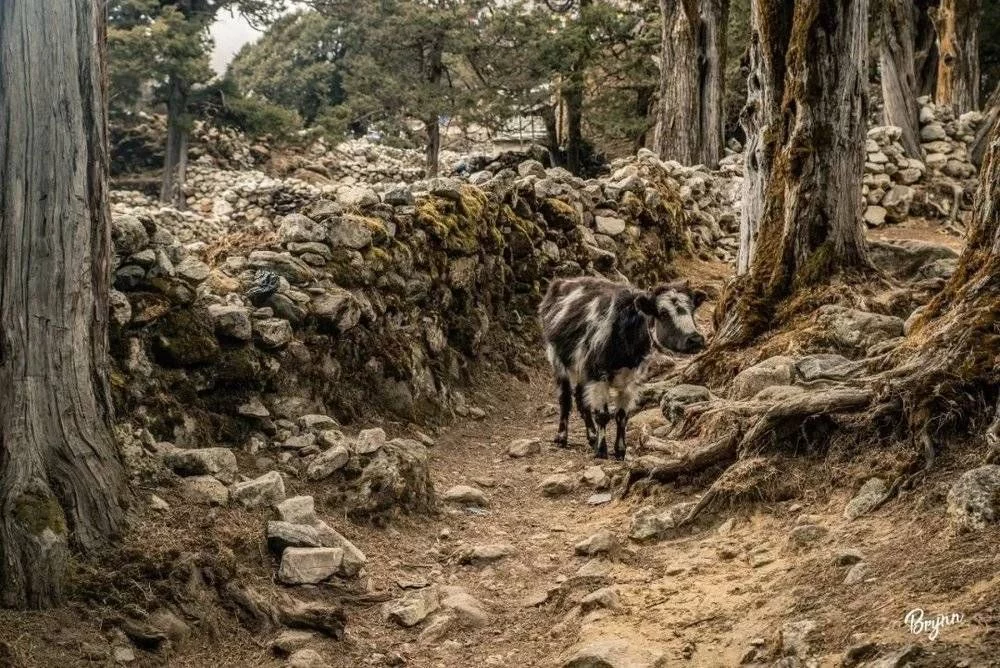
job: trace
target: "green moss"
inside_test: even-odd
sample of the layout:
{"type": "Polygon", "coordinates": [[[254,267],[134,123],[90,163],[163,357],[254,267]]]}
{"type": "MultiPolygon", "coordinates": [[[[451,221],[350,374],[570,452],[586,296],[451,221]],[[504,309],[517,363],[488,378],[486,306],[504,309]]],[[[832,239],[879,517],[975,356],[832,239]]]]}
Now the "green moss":
{"type": "Polygon", "coordinates": [[[539,211],[542,215],[548,226],[558,229],[572,229],[582,223],[579,213],[573,206],[563,201],[556,198],[546,198],[539,203],[539,211]]]}
{"type": "Polygon", "coordinates": [[[14,503],[14,516],[17,523],[35,535],[41,534],[45,529],[49,529],[58,535],[64,535],[66,531],[65,515],[57,500],[51,495],[43,496],[33,493],[22,494],[14,503]]]}
{"type": "Polygon", "coordinates": [[[219,347],[213,330],[208,323],[208,315],[192,310],[180,310],[169,313],[157,323],[156,335],[153,339],[153,349],[159,362],[168,366],[189,366],[210,363],[218,357],[219,347]]]}

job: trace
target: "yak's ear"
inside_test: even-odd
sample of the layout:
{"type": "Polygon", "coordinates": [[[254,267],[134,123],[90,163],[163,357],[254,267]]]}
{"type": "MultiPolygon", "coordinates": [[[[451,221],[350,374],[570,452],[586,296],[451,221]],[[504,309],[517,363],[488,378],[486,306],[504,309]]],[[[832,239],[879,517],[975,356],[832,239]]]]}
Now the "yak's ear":
{"type": "Polygon", "coordinates": [[[634,303],[636,308],[642,313],[649,316],[655,316],[657,312],[655,298],[648,293],[644,292],[635,297],[634,303]]]}
{"type": "Polygon", "coordinates": [[[704,303],[708,296],[706,292],[699,289],[695,289],[690,292],[691,297],[694,309],[696,309],[703,303],[704,303]]]}

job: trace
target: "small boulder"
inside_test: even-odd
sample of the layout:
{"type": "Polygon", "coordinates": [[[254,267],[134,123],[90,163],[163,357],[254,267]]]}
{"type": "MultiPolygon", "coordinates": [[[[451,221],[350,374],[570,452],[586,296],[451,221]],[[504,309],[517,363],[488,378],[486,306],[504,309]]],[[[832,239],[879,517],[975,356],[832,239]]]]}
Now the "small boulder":
{"type": "Polygon", "coordinates": [[[285,499],[285,490],[282,476],[276,471],[271,471],[253,480],[234,484],[230,489],[230,498],[232,502],[241,505],[246,508],[254,508],[274,505],[285,499]]]}
{"type": "Polygon", "coordinates": [[[474,597],[461,587],[447,586],[441,588],[440,593],[441,597],[440,602],[442,608],[451,612],[454,618],[464,625],[474,627],[486,627],[490,620],[490,616],[486,611],[481,601],[474,597]]]}
{"type": "Polygon", "coordinates": [[[560,664],[562,668],[661,668],[666,665],[665,655],[644,639],[628,640],[621,638],[599,638],[576,646],[569,651],[566,659],[560,664]]]}
{"type": "Polygon", "coordinates": [[[585,468],[581,476],[581,481],[585,484],[592,487],[597,490],[602,490],[607,489],[610,485],[610,478],[601,466],[595,465],[585,468]]]}
{"type": "Polygon", "coordinates": [[[863,484],[861,488],[852,500],[846,505],[843,515],[845,519],[853,520],[871,511],[884,499],[888,492],[888,488],[883,480],[879,478],[871,478],[863,484]]]}
{"type": "Polygon", "coordinates": [[[277,504],[276,508],[281,520],[294,524],[314,525],[318,519],[315,513],[314,497],[310,496],[297,496],[286,499],[277,504]]]}
{"type": "Polygon", "coordinates": [[[343,550],[338,548],[316,547],[288,547],[283,553],[278,573],[278,580],[286,584],[296,585],[301,584],[316,584],[325,580],[337,573],[343,558],[343,550]]]}
{"type": "Polygon", "coordinates": [[[275,349],[280,348],[286,345],[292,340],[293,334],[292,327],[288,320],[277,318],[266,318],[252,322],[257,343],[262,347],[268,349],[275,349]]]}
{"type": "Polygon", "coordinates": [[[608,530],[602,530],[575,544],[574,550],[577,555],[586,556],[592,556],[613,553],[618,549],[618,542],[614,535],[608,530]]]}
{"type": "Polygon", "coordinates": [[[322,547],[317,530],[310,526],[282,521],[268,521],[266,533],[268,548],[273,552],[280,555],[287,547],[322,547]]]}
{"type": "Polygon", "coordinates": [[[580,602],[581,608],[584,614],[592,610],[601,608],[606,609],[615,609],[620,607],[620,598],[616,590],[610,587],[603,587],[583,597],[580,602]]]}
{"type": "Polygon", "coordinates": [[[226,448],[213,447],[193,449],[175,449],[166,451],[163,456],[164,463],[177,474],[183,476],[199,476],[210,475],[225,483],[229,483],[233,481],[237,472],[237,462],[234,453],[226,448]]]}
{"type": "Polygon", "coordinates": [[[387,438],[385,431],[381,428],[373,428],[360,431],[355,441],[354,451],[359,454],[370,454],[376,452],[385,445],[387,438]]]}
{"type": "Polygon", "coordinates": [[[287,668],[330,668],[330,664],[325,661],[320,653],[315,650],[307,648],[303,648],[295,651],[289,656],[286,665],[287,668]]]}
{"type": "Polygon", "coordinates": [[[576,482],[574,478],[567,474],[554,474],[547,477],[540,483],[539,488],[543,495],[550,497],[555,497],[564,495],[572,492],[576,486],[576,482]]]}
{"type": "Polygon", "coordinates": [[[470,486],[462,485],[457,485],[450,488],[444,492],[441,498],[446,502],[464,505],[469,505],[485,507],[489,505],[488,497],[482,491],[470,486]]]}
{"type": "Polygon", "coordinates": [[[309,431],[321,431],[338,428],[339,426],[336,420],[330,416],[319,414],[308,414],[299,417],[297,421],[298,425],[303,429],[309,431]]]}
{"type": "Polygon", "coordinates": [[[383,615],[388,621],[392,621],[404,627],[411,627],[421,622],[440,607],[440,601],[437,589],[432,587],[407,592],[402,598],[388,602],[383,607],[383,615]]]}
{"type": "Polygon", "coordinates": [[[322,480],[328,477],[338,470],[345,466],[350,458],[350,454],[344,445],[335,445],[316,456],[308,466],[306,473],[308,479],[314,481],[322,480]]]}
{"type": "Polygon", "coordinates": [[[458,562],[465,564],[475,564],[488,563],[500,560],[515,553],[515,548],[509,544],[487,544],[473,546],[462,551],[458,556],[458,562]]]}
{"type": "Polygon", "coordinates": [[[960,532],[981,530],[989,524],[1000,522],[1000,465],[986,465],[964,472],[952,486],[947,497],[947,510],[952,526],[960,532]]]}
{"type": "Polygon", "coordinates": [[[507,454],[513,458],[522,458],[541,453],[541,444],[538,438],[526,438],[524,439],[517,439],[511,442],[507,449],[507,454]]]}
{"type": "Polygon", "coordinates": [[[331,527],[325,521],[317,520],[314,526],[321,544],[326,547],[334,547],[343,550],[343,558],[338,574],[348,577],[354,577],[366,565],[367,559],[363,552],[349,540],[331,527]]]}
{"type": "Polygon", "coordinates": [[[800,547],[804,547],[816,542],[826,536],[830,532],[826,527],[816,524],[807,523],[796,526],[791,530],[789,538],[791,543],[800,547]]]}

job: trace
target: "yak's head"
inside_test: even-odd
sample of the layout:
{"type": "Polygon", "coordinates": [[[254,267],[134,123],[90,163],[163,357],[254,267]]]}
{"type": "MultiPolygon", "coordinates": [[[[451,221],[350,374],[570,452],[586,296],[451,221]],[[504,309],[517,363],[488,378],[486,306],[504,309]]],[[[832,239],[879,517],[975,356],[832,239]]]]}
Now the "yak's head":
{"type": "Polygon", "coordinates": [[[636,297],[635,304],[638,310],[646,316],[652,341],[655,347],[664,352],[694,353],[705,348],[705,338],[698,332],[694,317],[695,310],[707,299],[704,291],[692,289],[687,282],[680,283],[661,284],[651,291],[643,293],[636,297]]]}

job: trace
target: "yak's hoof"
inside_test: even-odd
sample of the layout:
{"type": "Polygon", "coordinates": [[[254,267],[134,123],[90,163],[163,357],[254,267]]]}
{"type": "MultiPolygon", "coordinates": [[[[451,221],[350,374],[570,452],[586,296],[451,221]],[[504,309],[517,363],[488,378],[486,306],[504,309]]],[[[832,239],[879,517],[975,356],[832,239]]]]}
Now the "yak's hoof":
{"type": "Polygon", "coordinates": [[[618,451],[620,450],[615,450],[614,453],[614,459],[618,461],[624,461],[625,457],[625,452],[624,450],[618,451]]]}
{"type": "Polygon", "coordinates": [[[568,447],[568,434],[560,432],[554,437],[553,442],[557,447],[564,448],[568,447]]]}
{"type": "Polygon", "coordinates": [[[608,452],[606,448],[604,449],[600,449],[596,450],[595,455],[596,459],[608,459],[608,452]]]}

